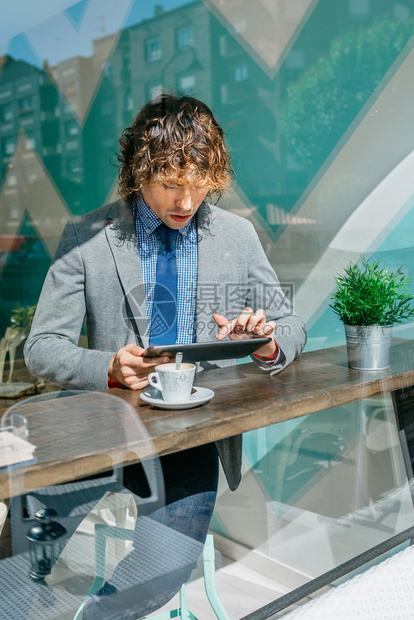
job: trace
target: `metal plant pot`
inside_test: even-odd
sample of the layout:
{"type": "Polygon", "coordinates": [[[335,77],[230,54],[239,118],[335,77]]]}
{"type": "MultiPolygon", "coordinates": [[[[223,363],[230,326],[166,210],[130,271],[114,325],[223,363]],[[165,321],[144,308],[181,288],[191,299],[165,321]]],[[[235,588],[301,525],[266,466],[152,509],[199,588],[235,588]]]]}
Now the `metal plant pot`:
{"type": "Polygon", "coordinates": [[[362,370],[381,370],[389,367],[390,350],[392,335],[392,326],[385,327],[375,325],[367,326],[345,325],[345,328],[349,367],[362,370]]]}

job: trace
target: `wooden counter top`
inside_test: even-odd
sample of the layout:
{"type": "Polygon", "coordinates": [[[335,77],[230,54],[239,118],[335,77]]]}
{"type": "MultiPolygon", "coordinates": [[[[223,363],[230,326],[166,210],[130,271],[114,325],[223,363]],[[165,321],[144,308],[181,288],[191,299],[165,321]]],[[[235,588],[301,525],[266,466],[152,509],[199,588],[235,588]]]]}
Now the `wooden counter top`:
{"type": "MultiPolygon", "coordinates": [[[[26,469],[15,470],[13,474],[21,491],[72,480],[110,468],[112,463],[130,463],[149,455],[153,450],[162,455],[313,413],[381,393],[409,386],[414,383],[414,341],[393,341],[391,368],[384,371],[359,371],[347,368],[346,347],[336,347],[303,354],[281,373],[272,377],[252,363],[199,373],[194,384],[214,390],[215,396],[208,404],[193,409],[172,411],[153,408],[139,399],[140,392],[118,389],[78,396],[75,408],[73,398],[46,401],[40,405],[25,406],[30,429],[30,439],[36,446],[37,463],[26,469]],[[109,414],[94,395],[107,393],[120,397],[126,404],[126,411],[119,411],[119,406],[113,398],[113,412],[109,414]],[[148,432],[152,442],[139,437],[135,421],[137,411],[148,432]]],[[[0,497],[4,498],[19,491],[9,489],[7,472],[0,474],[0,497]]]]}

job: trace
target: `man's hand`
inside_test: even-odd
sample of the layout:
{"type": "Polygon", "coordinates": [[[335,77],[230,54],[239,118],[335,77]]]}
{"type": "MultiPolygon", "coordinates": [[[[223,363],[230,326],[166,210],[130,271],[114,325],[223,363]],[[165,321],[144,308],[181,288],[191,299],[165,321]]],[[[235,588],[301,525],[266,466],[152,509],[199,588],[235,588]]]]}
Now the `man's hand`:
{"type": "Polygon", "coordinates": [[[134,344],[128,344],[120,349],[111,360],[108,376],[110,381],[121,383],[132,390],[142,389],[148,385],[147,375],[154,371],[155,366],[172,361],[169,357],[147,358],[141,357],[146,350],[134,344]]]}
{"type": "Polygon", "coordinates": [[[216,337],[219,341],[228,336],[233,340],[251,338],[255,336],[266,337],[271,337],[272,341],[257,350],[255,354],[265,357],[269,357],[274,354],[277,346],[274,341],[274,336],[276,327],[276,323],[273,321],[266,322],[266,315],[264,310],[260,309],[255,312],[250,308],[246,307],[239,316],[229,321],[222,315],[217,313],[212,317],[220,329],[216,337]]]}

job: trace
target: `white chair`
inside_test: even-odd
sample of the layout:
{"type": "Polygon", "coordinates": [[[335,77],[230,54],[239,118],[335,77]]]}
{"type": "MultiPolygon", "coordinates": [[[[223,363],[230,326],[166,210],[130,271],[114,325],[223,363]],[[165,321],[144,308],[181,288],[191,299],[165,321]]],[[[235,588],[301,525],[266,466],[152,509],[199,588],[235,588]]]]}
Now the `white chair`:
{"type": "MultiPolygon", "coordinates": [[[[0,607],[8,619],[34,617],[47,620],[71,613],[73,618],[94,617],[94,605],[104,618],[113,609],[137,618],[152,612],[166,604],[181,587],[181,606],[171,616],[192,617],[186,606],[185,591],[181,586],[188,578],[203,550],[203,544],[170,527],[164,511],[164,488],[161,466],[148,433],[133,407],[120,398],[104,393],[71,392],[37,396],[11,407],[2,422],[4,426],[10,425],[14,415],[24,416],[28,419],[29,439],[36,443],[36,438],[46,433],[49,441],[62,436],[62,424],[71,411],[79,408],[78,422],[67,431],[91,437],[90,456],[102,454],[102,444],[93,441],[95,425],[112,420],[113,430],[119,429],[114,441],[125,453],[133,450],[143,466],[149,489],[144,498],[128,492],[114,474],[90,480],[81,480],[32,491],[27,489],[25,483],[25,467],[9,468],[9,477],[15,511],[12,516],[13,536],[23,538],[30,526],[34,510],[41,504],[57,510],[60,520],[73,533],[47,579],[48,585],[33,583],[29,577],[29,555],[26,551],[0,562],[0,607]],[[132,502],[136,508],[134,515],[129,515],[128,528],[118,526],[124,522],[117,516],[114,527],[99,518],[101,508],[105,503],[110,512],[124,494],[130,495],[122,503],[124,507],[132,502]],[[108,558],[108,539],[118,539],[124,546],[120,558],[114,553],[108,558]],[[94,585],[87,590],[73,588],[72,581],[76,578],[86,585],[85,576],[95,573],[94,585]],[[18,494],[25,496],[24,505],[30,510],[30,514],[22,514],[23,501],[18,494]],[[91,532],[85,536],[82,528],[88,522],[91,532]]],[[[217,596],[214,583],[214,549],[209,537],[204,552],[206,591],[218,619],[229,620],[217,596]]],[[[123,461],[118,452],[117,463],[123,461]]],[[[39,451],[39,461],[44,459],[39,451]]]]}
{"type": "MultiPolygon", "coordinates": [[[[90,437],[90,456],[102,454],[102,444],[94,441],[96,425],[107,424],[114,435],[113,441],[124,447],[124,451],[129,451],[128,444],[139,441],[149,455],[153,450],[152,443],[144,426],[131,406],[121,399],[112,395],[97,392],[93,393],[80,391],[62,391],[35,396],[18,403],[9,408],[1,420],[1,428],[12,426],[15,416],[27,418],[29,433],[29,442],[32,437],[31,429],[39,436],[55,437],[61,442],[65,432],[65,417],[70,415],[73,410],[81,408],[82,418],[78,431],[79,436],[90,437]]],[[[107,491],[117,493],[126,491],[122,484],[122,466],[115,464],[110,472],[98,477],[28,491],[25,487],[24,468],[9,467],[9,479],[13,500],[11,504],[12,546],[14,555],[28,549],[27,531],[35,522],[34,515],[39,509],[47,507],[52,508],[57,512],[60,521],[70,534],[74,532],[80,523],[107,491]]],[[[142,460],[146,476],[152,492],[147,498],[135,497],[141,515],[165,504],[161,467],[158,459],[142,460]]]]}
{"type": "MultiPolygon", "coordinates": [[[[132,539],[131,530],[104,525],[95,524],[95,567],[96,571],[95,578],[88,592],[88,597],[93,595],[104,585],[106,564],[105,560],[107,540],[118,539],[128,541],[132,539]]],[[[202,555],[203,561],[204,585],[207,598],[218,620],[230,620],[216,589],[215,574],[215,553],[213,536],[209,534],[204,545],[202,555]]],[[[185,583],[180,588],[179,596],[180,607],[171,611],[152,616],[158,620],[168,620],[177,616],[183,620],[198,620],[188,608],[185,583]]],[[[186,537],[179,533],[175,532],[172,538],[170,531],[169,536],[170,549],[168,553],[182,553],[182,546],[192,545],[193,541],[185,541],[186,537]],[[174,546],[175,542],[179,545],[176,550],[174,546]]],[[[84,601],[79,608],[73,620],[81,620],[83,608],[86,601],[84,601]]],[[[158,534],[163,535],[161,527],[158,534]]],[[[195,546],[196,554],[199,549],[195,546]]],[[[128,613],[132,613],[129,608],[128,613]]]]}

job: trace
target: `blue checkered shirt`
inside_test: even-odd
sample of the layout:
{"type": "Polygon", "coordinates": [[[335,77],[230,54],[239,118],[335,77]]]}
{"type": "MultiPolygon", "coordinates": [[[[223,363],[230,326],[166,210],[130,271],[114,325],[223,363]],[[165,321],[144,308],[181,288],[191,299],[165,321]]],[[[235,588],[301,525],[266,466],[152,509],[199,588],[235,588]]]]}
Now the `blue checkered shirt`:
{"type": "MultiPolygon", "coordinates": [[[[196,342],[196,299],[197,277],[197,234],[194,216],[185,227],[177,231],[176,243],[177,279],[178,283],[177,296],[177,344],[196,342]]],[[[145,202],[141,195],[133,204],[133,211],[146,298],[146,308],[149,328],[151,332],[151,321],[153,305],[153,293],[156,280],[156,271],[158,254],[161,243],[155,229],[163,222],[145,202]]]]}

